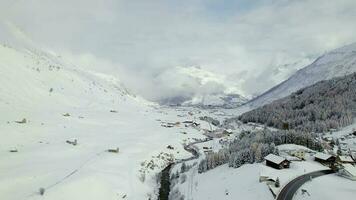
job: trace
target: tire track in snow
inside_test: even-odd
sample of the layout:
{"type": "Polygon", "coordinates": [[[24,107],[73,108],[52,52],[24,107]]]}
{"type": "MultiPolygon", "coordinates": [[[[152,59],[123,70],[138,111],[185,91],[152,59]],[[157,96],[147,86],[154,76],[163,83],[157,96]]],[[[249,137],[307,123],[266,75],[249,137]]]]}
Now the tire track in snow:
{"type": "MultiPolygon", "coordinates": [[[[90,157],[78,167],[76,168],[68,174],[54,183],[45,187],[43,187],[45,190],[46,191],[53,188],[54,187],[60,184],[71,177],[77,173],[90,162],[94,160],[103,154],[106,151],[101,151],[98,153],[94,153],[96,154],[90,157]]],[[[31,193],[33,194],[28,195],[28,197],[31,197],[38,194],[38,192],[31,193]]]]}

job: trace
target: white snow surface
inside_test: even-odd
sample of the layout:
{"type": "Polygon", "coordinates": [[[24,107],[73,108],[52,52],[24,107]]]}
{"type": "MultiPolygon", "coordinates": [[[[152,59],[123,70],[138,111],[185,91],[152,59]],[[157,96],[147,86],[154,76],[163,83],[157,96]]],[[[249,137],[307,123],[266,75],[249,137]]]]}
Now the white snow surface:
{"type": "Polygon", "coordinates": [[[347,172],[351,174],[351,175],[356,177],[356,167],[351,164],[342,164],[342,165],[347,172]]]}
{"type": "Polygon", "coordinates": [[[305,183],[297,192],[293,199],[298,200],[328,200],[343,199],[348,200],[355,199],[356,189],[356,182],[333,174],[334,175],[328,175],[319,177],[314,179],[310,182],[305,183]],[[307,190],[310,195],[306,194],[303,195],[301,191],[303,189],[307,190]]]}
{"type": "Polygon", "coordinates": [[[268,188],[265,184],[259,183],[258,179],[259,177],[259,173],[264,166],[256,164],[252,165],[244,165],[238,169],[230,168],[226,165],[221,166],[202,174],[198,174],[194,173],[188,176],[187,183],[180,187],[180,191],[184,194],[186,199],[203,200],[231,199],[235,199],[272,200],[273,197],[268,188]],[[228,195],[225,194],[228,192],[228,195]]]}
{"type": "Polygon", "coordinates": [[[112,200],[123,199],[138,200],[154,198],[157,193],[157,185],[155,179],[156,173],[166,166],[169,159],[189,157],[191,155],[183,149],[182,143],[187,142],[193,138],[204,138],[199,130],[185,127],[181,124],[171,128],[165,128],[161,126],[161,122],[175,122],[187,120],[195,120],[195,116],[188,115],[186,110],[179,111],[165,108],[161,108],[140,98],[130,94],[116,77],[95,72],[88,72],[79,67],[70,65],[62,58],[37,50],[25,48],[14,48],[7,45],[0,45],[0,113],[0,132],[1,136],[0,145],[0,199],[12,200],[33,199],[48,199],[52,200],[75,199],[96,200],[101,199],[112,200]],[[72,141],[78,140],[78,145],[74,146],[66,143],[66,139],[72,141]],[[110,153],[105,150],[120,148],[119,154],[110,153]],[[38,194],[39,188],[45,188],[45,193],[43,197],[38,194]],[[22,124],[14,122],[25,118],[27,122],[22,124]],[[166,149],[169,144],[175,149],[166,149]],[[145,182],[141,180],[145,173],[145,182]],[[19,152],[9,152],[15,149],[19,152]]]}
{"type": "Polygon", "coordinates": [[[327,154],[323,153],[318,153],[314,155],[315,158],[319,158],[320,159],[325,160],[329,159],[332,155],[327,154]]]}

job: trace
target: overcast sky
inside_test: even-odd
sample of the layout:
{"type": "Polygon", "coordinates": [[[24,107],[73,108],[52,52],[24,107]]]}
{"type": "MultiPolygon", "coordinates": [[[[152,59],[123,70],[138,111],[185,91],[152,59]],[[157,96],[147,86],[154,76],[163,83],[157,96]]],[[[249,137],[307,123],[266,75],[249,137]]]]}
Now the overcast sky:
{"type": "Polygon", "coordinates": [[[117,74],[131,90],[151,100],[180,96],[190,96],[200,93],[204,88],[204,93],[237,92],[248,96],[263,92],[284,79],[294,71],[324,52],[356,41],[356,0],[190,0],[0,0],[0,19],[19,27],[37,43],[48,49],[59,53],[91,69],[117,74]],[[285,69],[283,64],[293,64],[285,69]]]}

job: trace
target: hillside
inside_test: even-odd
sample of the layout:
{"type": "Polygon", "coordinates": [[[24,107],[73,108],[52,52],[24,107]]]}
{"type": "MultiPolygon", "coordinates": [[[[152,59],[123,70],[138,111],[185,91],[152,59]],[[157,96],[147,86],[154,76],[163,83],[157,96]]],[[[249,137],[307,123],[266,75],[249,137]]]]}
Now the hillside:
{"type": "Polygon", "coordinates": [[[302,69],[299,70],[287,80],[269,90],[263,94],[255,98],[246,104],[245,107],[254,108],[270,103],[275,100],[282,98],[300,89],[311,85],[319,81],[326,80],[336,77],[347,75],[351,73],[356,72],[356,43],[331,51],[322,56],[317,59],[311,64],[302,69]]]}
{"type": "Polygon", "coordinates": [[[324,132],[329,130],[346,126],[352,123],[355,116],[356,118],[356,73],[342,77],[320,82],[300,90],[284,98],[243,114],[239,116],[239,119],[245,123],[250,122],[254,122],[264,124],[281,129],[293,129],[305,131],[324,132]]]}
{"type": "Polygon", "coordinates": [[[85,71],[78,67],[72,66],[61,60],[57,57],[46,54],[42,52],[26,49],[17,49],[4,45],[0,46],[0,53],[2,56],[0,72],[2,76],[1,83],[1,99],[2,105],[6,105],[6,108],[11,107],[16,110],[19,104],[23,108],[36,106],[45,107],[50,107],[54,108],[58,105],[62,105],[80,108],[93,104],[112,105],[127,98],[132,100],[136,98],[129,93],[117,78],[112,76],[90,71],[85,71]]]}
{"type": "Polygon", "coordinates": [[[182,142],[189,142],[189,138],[198,138],[203,137],[198,130],[179,126],[169,129],[162,126],[163,123],[191,120],[185,111],[178,112],[173,110],[159,108],[153,104],[133,95],[128,92],[117,77],[92,71],[85,70],[78,66],[73,66],[63,58],[36,49],[13,47],[6,45],[0,45],[0,53],[1,57],[0,66],[0,130],[1,134],[0,151],[0,192],[2,199],[12,200],[25,199],[39,199],[39,188],[45,189],[45,199],[119,199],[123,198],[138,199],[154,198],[156,194],[156,174],[172,159],[190,156],[183,148],[182,142]],[[116,154],[106,150],[120,148],[120,152],[116,154]],[[175,149],[166,149],[169,144],[175,149]]]}

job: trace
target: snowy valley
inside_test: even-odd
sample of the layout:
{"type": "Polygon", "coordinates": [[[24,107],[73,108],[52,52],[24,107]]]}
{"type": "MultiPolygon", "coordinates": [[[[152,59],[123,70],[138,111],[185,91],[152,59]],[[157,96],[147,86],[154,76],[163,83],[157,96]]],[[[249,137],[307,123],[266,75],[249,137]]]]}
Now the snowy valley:
{"type": "MultiPolygon", "coordinates": [[[[261,177],[268,177],[274,182],[279,179],[281,188],[298,176],[311,172],[328,168],[314,161],[315,151],[302,146],[288,144],[304,140],[296,135],[288,142],[279,142],[275,139],[284,136],[274,133],[276,129],[268,128],[268,133],[263,133],[266,127],[252,123],[245,124],[234,117],[243,111],[239,108],[231,109],[219,107],[183,106],[163,106],[150,102],[130,93],[117,77],[83,69],[71,64],[63,58],[37,50],[1,45],[0,53],[4,58],[0,64],[1,84],[0,110],[7,115],[1,115],[1,130],[2,136],[0,158],[0,193],[3,198],[11,200],[27,199],[167,199],[162,192],[162,170],[171,163],[175,163],[169,171],[168,199],[234,199],[242,197],[248,199],[271,199],[281,191],[261,181],[261,177]],[[305,161],[293,161],[288,170],[277,170],[267,166],[262,162],[267,154],[275,152],[274,148],[283,156],[290,157],[289,153],[298,149],[306,149],[308,156],[305,161]],[[253,150],[256,156],[252,161],[240,160],[251,145],[252,140],[258,150],[253,150]],[[271,134],[276,147],[266,142],[267,146],[260,145],[260,135],[271,134]],[[244,137],[256,137],[251,140],[244,137]],[[273,148],[265,152],[264,148],[273,148]],[[238,148],[232,147],[237,142],[238,148]],[[245,144],[247,150],[242,149],[245,144]],[[225,154],[226,149],[231,152],[225,154]],[[239,141],[248,142],[243,144],[239,141]]],[[[321,182],[313,182],[305,185],[309,192],[307,196],[298,191],[296,199],[319,199],[319,193],[310,192],[320,190],[321,182]]],[[[322,136],[328,141],[340,140],[353,131],[353,126],[330,136],[322,136]]],[[[336,175],[331,175],[326,178],[330,182],[356,184],[336,175]]],[[[356,140],[351,138],[350,143],[343,142],[346,155],[356,140]]],[[[352,192],[342,194],[352,196],[352,192]]]]}
{"type": "Polygon", "coordinates": [[[189,142],[194,138],[204,137],[199,130],[181,125],[176,125],[172,128],[163,127],[167,123],[174,123],[195,119],[195,110],[188,111],[165,108],[161,108],[157,105],[146,101],[129,93],[115,77],[94,72],[89,72],[77,67],[72,66],[57,57],[48,55],[42,52],[36,52],[26,49],[16,49],[2,44],[0,51],[2,58],[0,66],[1,86],[0,109],[2,113],[1,118],[1,133],[0,174],[1,172],[0,191],[1,199],[34,199],[43,198],[38,194],[41,187],[45,190],[45,199],[126,199],[143,199],[154,198],[157,192],[156,175],[166,164],[176,159],[191,155],[183,149],[183,144],[189,142]],[[119,153],[111,153],[107,150],[119,148],[119,153]],[[192,115],[187,114],[192,111],[192,115]]]}
{"type": "MultiPolygon", "coordinates": [[[[345,25],[334,22],[327,17],[335,8],[337,13],[355,13],[344,0],[340,8],[331,3],[323,8],[318,1],[315,7],[325,12],[319,20],[306,14],[306,18],[296,19],[294,15],[307,11],[306,1],[285,1],[262,4],[245,1],[230,5],[229,1],[204,2],[200,1],[174,3],[170,1],[155,2],[115,1],[103,3],[99,1],[59,1],[50,3],[43,1],[5,1],[0,8],[0,200],[274,200],[317,200],[354,199],[356,192],[356,46],[352,20],[345,25]],[[294,26],[299,26],[301,34],[294,34],[294,26]],[[290,22],[267,23],[278,19],[290,22]],[[336,27],[329,31],[329,22],[336,27]]],[[[344,21],[354,18],[345,16],[344,21]]],[[[336,15],[330,19],[339,19],[336,15]]]]}

